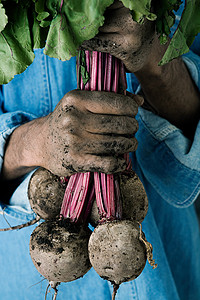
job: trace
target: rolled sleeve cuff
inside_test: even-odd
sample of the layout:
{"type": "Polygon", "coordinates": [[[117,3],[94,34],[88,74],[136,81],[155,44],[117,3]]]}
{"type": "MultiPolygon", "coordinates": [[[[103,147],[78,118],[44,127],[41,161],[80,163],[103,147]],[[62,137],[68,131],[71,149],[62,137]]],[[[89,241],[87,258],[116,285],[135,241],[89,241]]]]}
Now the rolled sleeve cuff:
{"type": "MultiPolygon", "coordinates": [[[[12,205],[12,207],[19,210],[30,213],[31,212],[29,202],[27,196],[27,192],[29,177],[29,175],[17,180],[13,181],[11,185],[5,187],[5,182],[2,184],[0,180],[0,186],[2,186],[4,192],[1,191],[1,198],[0,205],[5,208],[4,202],[9,203],[10,209],[12,205]],[[13,187],[15,187],[12,195],[10,199],[10,192],[13,187]]],[[[30,121],[36,118],[35,115],[19,111],[15,112],[7,113],[0,115],[0,174],[1,174],[4,158],[6,144],[10,136],[15,129],[21,125],[30,121]]]]}
{"type": "Polygon", "coordinates": [[[36,118],[36,116],[28,113],[18,111],[18,112],[5,113],[5,114],[0,115],[0,172],[1,172],[4,156],[6,144],[10,136],[15,129],[21,125],[30,121],[36,118]]]}

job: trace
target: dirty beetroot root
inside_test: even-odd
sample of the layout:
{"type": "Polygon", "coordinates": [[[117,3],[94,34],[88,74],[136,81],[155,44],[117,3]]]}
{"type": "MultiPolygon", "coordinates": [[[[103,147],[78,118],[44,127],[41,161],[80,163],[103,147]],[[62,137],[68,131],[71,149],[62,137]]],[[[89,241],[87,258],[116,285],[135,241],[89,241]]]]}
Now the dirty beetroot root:
{"type": "Polygon", "coordinates": [[[32,175],[29,182],[28,191],[28,196],[30,205],[32,209],[36,214],[36,218],[24,224],[19,225],[15,226],[11,226],[7,228],[0,229],[0,233],[2,231],[16,230],[24,228],[32,225],[36,223],[41,219],[45,220],[58,218],[60,214],[60,210],[65,192],[65,190],[68,179],[62,180],[57,176],[53,174],[49,171],[43,168],[38,168],[32,175]]]}
{"type": "Polygon", "coordinates": [[[66,187],[64,183],[62,183],[58,176],[54,175],[49,171],[43,168],[38,168],[33,174],[29,182],[28,191],[28,196],[30,205],[34,212],[44,220],[56,218],[60,213],[60,207],[61,207],[66,187]]]}
{"type": "Polygon", "coordinates": [[[140,232],[138,223],[127,220],[115,220],[117,221],[107,222],[97,226],[92,234],[90,238],[88,247],[89,251],[89,257],[92,265],[98,274],[103,278],[108,280],[116,286],[118,287],[121,283],[131,280],[135,279],[142,271],[146,263],[146,249],[144,244],[139,240],[139,236],[140,232]]]}
{"type": "Polygon", "coordinates": [[[61,221],[46,221],[37,226],[31,235],[30,244],[30,254],[33,262],[38,271],[46,278],[50,281],[59,282],[67,282],[75,280],[78,278],[83,276],[91,267],[88,254],[88,241],[91,233],[89,229],[59,220],[61,221]]]}
{"type": "Polygon", "coordinates": [[[130,172],[130,176],[122,174],[120,176],[120,188],[122,199],[122,215],[123,219],[137,221],[141,224],[147,214],[148,208],[148,199],[143,185],[139,178],[134,172],[130,172]]]}

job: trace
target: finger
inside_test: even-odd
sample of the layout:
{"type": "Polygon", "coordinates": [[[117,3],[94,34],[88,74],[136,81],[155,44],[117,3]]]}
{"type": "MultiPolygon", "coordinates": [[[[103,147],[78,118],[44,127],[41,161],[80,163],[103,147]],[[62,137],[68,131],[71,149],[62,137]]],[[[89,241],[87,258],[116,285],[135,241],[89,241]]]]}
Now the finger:
{"type": "Polygon", "coordinates": [[[125,37],[122,35],[117,34],[119,33],[101,33],[101,32],[98,34],[93,38],[89,40],[84,41],[81,46],[84,49],[92,51],[96,51],[109,53],[114,55],[115,54],[119,54],[121,50],[122,52],[123,47],[122,46],[125,42],[125,37]]]}
{"type": "Polygon", "coordinates": [[[134,35],[131,33],[124,35],[125,34],[111,33],[106,33],[104,34],[100,33],[93,38],[93,39],[87,41],[83,41],[82,48],[85,49],[92,51],[97,51],[102,52],[109,53],[116,57],[117,58],[123,60],[121,61],[125,61],[130,54],[131,52],[132,56],[136,56],[140,50],[142,46],[142,42],[141,35],[142,34],[134,35]]]}
{"type": "Polygon", "coordinates": [[[98,114],[90,114],[89,118],[87,118],[87,123],[85,123],[85,130],[90,133],[97,134],[107,134],[112,135],[110,134],[119,135],[132,135],[136,133],[138,129],[138,123],[135,118],[127,116],[102,115],[98,114]]]}
{"type": "Polygon", "coordinates": [[[81,162],[78,163],[79,167],[77,167],[77,172],[98,172],[110,174],[121,172],[125,170],[126,168],[126,164],[125,159],[121,157],[107,156],[100,156],[87,154],[84,158],[81,158],[82,163],[83,161],[85,162],[81,164],[81,162]]]}
{"type": "Polygon", "coordinates": [[[117,9],[111,10],[112,9],[107,9],[104,15],[105,17],[105,21],[103,26],[99,28],[99,31],[105,33],[118,33],[125,34],[131,32],[134,34],[136,31],[136,34],[138,29],[139,24],[136,22],[134,22],[129,9],[123,6],[117,9]]]}
{"type": "Polygon", "coordinates": [[[135,95],[127,91],[126,90],[126,95],[132,98],[138,105],[138,106],[142,106],[144,102],[144,98],[143,97],[139,95],[135,95]]]}
{"type": "Polygon", "coordinates": [[[103,136],[103,138],[99,138],[95,140],[86,142],[88,143],[82,143],[81,151],[82,151],[88,154],[105,155],[121,155],[127,153],[136,151],[138,143],[135,137],[128,138],[126,137],[113,137],[103,136]]]}
{"type": "Polygon", "coordinates": [[[92,113],[101,114],[120,115],[129,116],[131,117],[136,115],[138,111],[138,105],[136,101],[133,100],[139,96],[134,96],[129,94],[129,96],[127,96],[111,92],[97,91],[82,91],[78,90],[77,92],[76,90],[76,94],[77,110],[80,106],[84,106],[86,111],[88,111],[92,113]]]}

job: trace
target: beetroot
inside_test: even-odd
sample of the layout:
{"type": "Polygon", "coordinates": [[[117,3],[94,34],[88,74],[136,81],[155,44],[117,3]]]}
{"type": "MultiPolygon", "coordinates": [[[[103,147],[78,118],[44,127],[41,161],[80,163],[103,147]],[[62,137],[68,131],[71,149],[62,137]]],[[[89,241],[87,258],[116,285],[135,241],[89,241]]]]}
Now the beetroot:
{"type": "Polygon", "coordinates": [[[142,271],[146,263],[146,249],[144,244],[139,240],[140,232],[139,225],[135,222],[125,220],[121,221],[117,221],[107,222],[96,227],[90,238],[88,247],[89,251],[89,257],[92,265],[98,274],[103,278],[108,280],[117,286],[123,282],[135,279],[142,271]]]}
{"type": "Polygon", "coordinates": [[[91,267],[88,254],[88,242],[91,232],[88,228],[84,228],[67,222],[64,219],[59,221],[46,221],[40,224],[32,233],[30,241],[30,254],[33,262],[40,274],[41,274],[50,281],[59,282],[67,282],[75,280],[78,278],[83,276],[91,267]]]}
{"type": "Polygon", "coordinates": [[[123,219],[134,220],[139,222],[140,223],[143,221],[147,213],[148,209],[148,199],[144,188],[142,183],[137,175],[135,174],[131,176],[124,175],[122,174],[121,176],[120,187],[122,198],[122,203],[123,219]]]}
{"type": "Polygon", "coordinates": [[[61,206],[65,191],[65,185],[61,183],[60,178],[56,176],[49,171],[43,168],[38,168],[33,174],[29,182],[28,193],[29,200],[31,207],[35,213],[43,219],[51,219],[55,218],[59,216],[61,206]]]}

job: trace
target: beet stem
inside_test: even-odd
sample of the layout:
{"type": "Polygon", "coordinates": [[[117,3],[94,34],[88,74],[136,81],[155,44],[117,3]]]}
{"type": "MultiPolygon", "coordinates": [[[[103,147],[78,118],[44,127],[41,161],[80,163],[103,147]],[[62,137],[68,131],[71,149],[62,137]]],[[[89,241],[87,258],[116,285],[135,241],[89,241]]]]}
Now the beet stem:
{"type": "Polygon", "coordinates": [[[84,216],[83,217],[83,221],[86,221],[87,220],[89,215],[91,211],[95,196],[95,187],[93,183],[92,186],[89,196],[86,209],[85,210],[84,216]]]}
{"type": "Polygon", "coordinates": [[[98,91],[101,91],[102,89],[102,81],[103,73],[102,75],[103,71],[103,53],[99,52],[98,65],[98,91]]]}
{"type": "Polygon", "coordinates": [[[107,201],[108,206],[107,210],[107,214],[106,216],[108,219],[112,217],[115,217],[115,207],[114,190],[114,175],[112,174],[108,174],[107,177],[107,195],[108,203],[107,201]]]}
{"type": "Polygon", "coordinates": [[[108,204],[107,191],[107,182],[106,184],[107,180],[107,175],[104,173],[99,174],[101,175],[101,184],[103,199],[104,204],[105,208],[106,212],[108,208],[108,204]]]}
{"type": "Polygon", "coordinates": [[[107,63],[105,69],[105,91],[111,91],[112,74],[112,56],[111,54],[107,54],[107,63]]]}
{"type": "Polygon", "coordinates": [[[114,181],[115,191],[116,207],[116,215],[117,219],[122,219],[122,204],[120,190],[119,184],[119,180],[115,178],[114,181]]]}
{"type": "MultiPolygon", "coordinates": [[[[87,71],[90,75],[90,51],[86,50],[85,49],[86,61],[87,71]]],[[[90,84],[91,80],[88,80],[88,81],[85,86],[85,90],[90,90],[90,84]]]]}
{"type": "Polygon", "coordinates": [[[79,196],[77,200],[77,203],[74,212],[70,215],[70,219],[73,223],[74,222],[78,221],[85,203],[86,198],[89,187],[90,172],[86,172],[88,173],[83,173],[83,178],[81,179],[82,183],[82,184],[79,196]]]}
{"type": "Polygon", "coordinates": [[[104,208],[102,197],[100,183],[99,173],[98,172],[94,172],[94,180],[95,188],[96,200],[99,211],[99,213],[101,217],[101,218],[106,216],[106,212],[104,208]]]}
{"type": "Polygon", "coordinates": [[[97,81],[98,65],[98,53],[97,51],[93,51],[92,55],[91,74],[91,91],[96,91],[97,89],[97,81]]]}
{"type": "Polygon", "coordinates": [[[72,204],[73,195],[78,181],[80,176],[80,173],[77,173],[71,176],[70,175],[69,181],[66,188],[65,193],[62,204],[61,209],[60,215],[64,217],[65,218],[69,217],[70,207],[72,204]]]}
{"type": "Polygon", "coordinates": [[[120,62],[120,75],[122,87],[123,92],[124,90],[124,95],[126,95],[127,83],[126,78],[126,74],[125,70],[124,65],[121,60],[120,62]]]}
{"type": "Polygon", "coordinates": [[[103,90],[106,91],[106,87],[107,75],[106,71],[107,72],[108,59],[108,55],[106,52],[104,55],[104,76],[103,81],[104,79],[103,83],[104,81],[103,90]]]}
{"type": "MultiPolygon", "coordinates": [[[[89,209],[91,210],[94,194],[94,189],[95,189],[96,199],[97,204],[101,218],[106,218],[111,219],[115,218],[119,219],[122,214],[121,199],[119,185],[116,181],[115,176],[111,174],[108,175],[101,173],[94,172],[94,182],[89,181],[90,173],[86,175],[80,174],[80,173],[71,176],[68,183],[62,205],[61,214],[64,218],[69,218],[73,222],[78,222],[78,219],[89,215],[89,209]],[[86,210],[81,214],[81,213],[84,208],[86,210]],[[91,184],[95,187],[91,188],[91,184]],[[72,176],[76,178],[71,179],[72,176]]],[[[118,59],[107,53],[103,53],[95,51],[87,51],[80,50],[77,65],[78,84],[81,90],[100,90],[125,93],[124,89],[127,89],[125,68],[122,62],[118,59]]],[[[128,159],[128,156],[124,156],[127,161],[128,168],[131,168],[131,163],[128,159]]]]}
{"type": "Polygon", "coordinates": [[[117,93],[118,91],[119,75],[119,62],[117,58],[114,58],[114,69],[113,71],[114,75],[112,89],[113,92],[117,93]]]}
{"type": "Polygon", "coordinates": [[[69,218],[71,218],[71,216],[72,216],[78,201],[79,197],[80,194],[82,189],[83,189],[83,183],[84,173],[77,173],[79,174],[79,178],[76,184],[75,188],[71,202],[70,210],[69,214],[69,218]]]}

